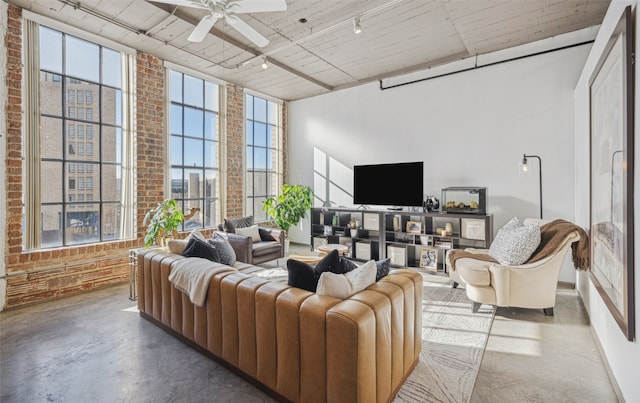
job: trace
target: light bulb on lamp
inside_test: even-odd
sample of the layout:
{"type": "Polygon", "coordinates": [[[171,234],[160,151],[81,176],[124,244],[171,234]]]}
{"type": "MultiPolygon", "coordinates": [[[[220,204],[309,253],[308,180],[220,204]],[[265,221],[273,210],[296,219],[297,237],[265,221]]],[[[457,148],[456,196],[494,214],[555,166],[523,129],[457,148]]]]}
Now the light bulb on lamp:
{"type": "Polygon", "coordinates": [[[261,66],[263,70],[266,70],[269,66],[267,62],[266,56],[263,60],[262,64],[261,66]]]}
{"type": "Polygon", "coordinates": [[[527,155],[523,156],[522,162],[521,164],[522,172],[527,173],[528,171],[528,162],[526,156],[527,155]]]}

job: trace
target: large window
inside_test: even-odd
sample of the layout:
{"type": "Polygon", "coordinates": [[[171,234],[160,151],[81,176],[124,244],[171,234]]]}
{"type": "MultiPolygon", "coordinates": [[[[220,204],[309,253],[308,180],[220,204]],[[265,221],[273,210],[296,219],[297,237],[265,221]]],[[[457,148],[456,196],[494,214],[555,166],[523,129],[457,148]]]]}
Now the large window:
{"type": "Polygon", "coordinates": [[[178,71],[169,69],[170,93],[170,154],[171,168],[170,179],[171,195],[187,213],[193,207],[200,208],[200,212],[183,223],[183,230],[215,226],[221,221],[220,204],[219,161],[219,86],[215,83],[178,71]]]}
{"type": "Polygon", "coordinates": [[[282,184],[282,170],[281,165],[282,157],[280,111],[281,107],[278,103],[246,93],[245,98],[246,122],[246,189],[245,214],[254,216],[254,220],[263,221],[267,219],[266,214],[262,209],[262,203],[266,198],[277,195],[282,184]]]}
{"type": "Polygon", "coordinates": [[[39,116],[39,124],[26,125],[27,146],[25,151],[27,155],[37,154],[40,166],[26,166],[27,172],[36,172],[36,177],[26,177],[25,217],[25,248],[32,249],[91,243],[130,237],[133,223],[122,223],[123,205],[123,144],[128,136],[124,129],[123,114],[131,113],[122,109],[125,84],[121,78],[128,60],[121,52],[29,21],[25,29],[26,44],[37,43],[37,50],[25,44],[27,57],[26,69],[33,73],[24,75],[38,94],[27,93],[26,99],[40,99],[27,105],[27,115],[39,116]],[[26,212],[35,206],[37,214],[26,212]],[[101,100],[97,103],[87,102],[94,99],[101,100]]]}

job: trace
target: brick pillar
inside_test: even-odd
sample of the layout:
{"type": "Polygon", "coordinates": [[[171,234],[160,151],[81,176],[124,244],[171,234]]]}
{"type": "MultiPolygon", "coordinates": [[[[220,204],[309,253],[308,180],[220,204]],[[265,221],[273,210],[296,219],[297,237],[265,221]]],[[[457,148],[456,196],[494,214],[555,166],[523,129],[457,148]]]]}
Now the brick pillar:
{"type": "Polygon", "coordinates": [[[244,169],[243,165],[244,145],[243,130],[244,122],[244,93],[242,88],[228,83],[226,91],[227,110],[226,121],[226,164],[227,168],[226,175],[226,189],[222,189],[223,195],[226,191],[226,212],[223,213],[223,217],[241,217],[243,213],[243,209],[244,169]]]}
{"type": "Polygon", "coordinates": [[[165,164],[167,160],[166,146],[165,113],[165,71],[162,60],[150,55],[138,52],[136,59],[136,91],[137,95],[136,122],[136,133],[137,173],[136,187],[137,191],[137,238],[144,238],[146,227],[142,225],[146,212],[155,207],[165,199],[165,164]]]}

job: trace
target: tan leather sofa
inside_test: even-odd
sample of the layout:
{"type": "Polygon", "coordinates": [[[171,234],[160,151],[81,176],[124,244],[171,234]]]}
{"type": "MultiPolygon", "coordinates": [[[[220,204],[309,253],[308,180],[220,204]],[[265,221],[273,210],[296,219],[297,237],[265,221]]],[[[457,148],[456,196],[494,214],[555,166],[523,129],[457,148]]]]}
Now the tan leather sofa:
{"type": "Polygon", "coordinates": [[[168,278],[173,263],[184,257],[150,249],[138,255],[138,304],[141,316],[152,321],[192,346],[221,362],[260,387],[280,401],[309,402],[389,402],[417,363],[421,349],[422,313],[422,275],[412,270],[397,270],[377,283],[345,300],[319,295],[281,283],[269,281],[246,273],[256,269],[251,265],[239,263],[211,278],[205,307],[197,307],[190,302],[189,297],[173,287],[168,278]]]}

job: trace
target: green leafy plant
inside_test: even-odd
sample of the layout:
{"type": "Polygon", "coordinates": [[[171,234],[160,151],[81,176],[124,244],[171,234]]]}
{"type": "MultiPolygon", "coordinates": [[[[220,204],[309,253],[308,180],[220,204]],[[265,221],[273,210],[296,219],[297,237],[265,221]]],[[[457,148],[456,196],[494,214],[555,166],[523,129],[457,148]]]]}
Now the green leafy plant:
{"type": "Polygon", "coordinates": [[[312,206],[312,191],[310,187],[301,185],[294,185],[284,184],[282,190],[282,194],[276,197],[270,197],[263,202],[263,208],[270,220],[286,233],[287,233],[290,227],[298,224],[301,219],[306,217],[307,212],[312,206]]]}
{"type": "Polygon", "coordinates": [[[183,213],[174,199],[166,199],[155,208],[149,211],[144,218],[143,225],[145,225],[149,222],[144,240],[147,248],[155,243],[159,243],[162,244],[162,240],[169,234],[170,236],[177,229],[184,218],[183,213]]]}

